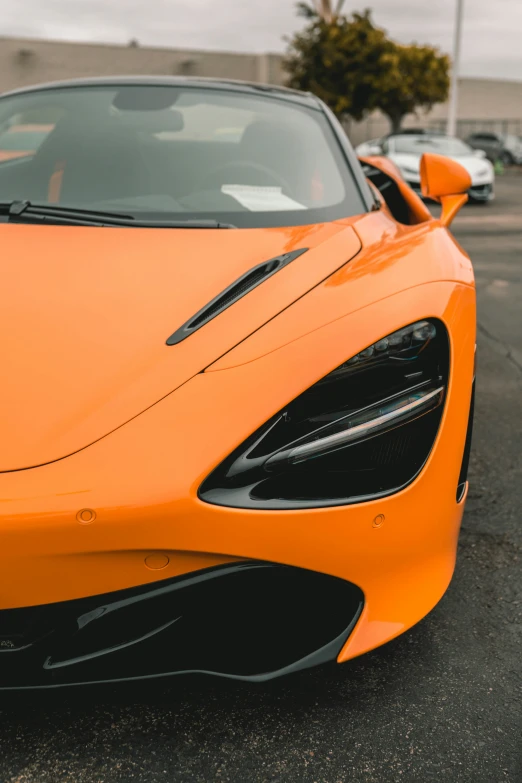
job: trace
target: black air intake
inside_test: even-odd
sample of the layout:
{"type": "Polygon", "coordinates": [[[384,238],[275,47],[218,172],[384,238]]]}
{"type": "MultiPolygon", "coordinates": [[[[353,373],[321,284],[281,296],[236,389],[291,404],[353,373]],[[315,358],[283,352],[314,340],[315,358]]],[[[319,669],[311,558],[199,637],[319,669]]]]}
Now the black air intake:
{"type": "Polygon", "coordinates": [[[359,587],[340,578],[299,568],[255,561],[245,561],[210,568],[151,584],[103,595],[46,605],[0,611],[0,690],[145,678],[187,672],[202,672],[237,679],[261,681],[335,660],[354,627],[362,609],[364,597],[359,587]]]}
{"type": "Polygon", "coordinates": [[[258,265],[239,278],[180,327],[167,339],[166,344],[170,346],[178,344],[207,323],[260,284],[301,255],[306,252],[307,248],[302,248],[279,256],[258,265]]]}

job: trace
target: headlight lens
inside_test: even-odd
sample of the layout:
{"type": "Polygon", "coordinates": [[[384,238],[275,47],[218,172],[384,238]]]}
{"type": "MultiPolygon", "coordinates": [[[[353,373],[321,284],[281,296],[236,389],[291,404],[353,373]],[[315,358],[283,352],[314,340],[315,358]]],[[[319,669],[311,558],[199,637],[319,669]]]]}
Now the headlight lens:
{"type": "Polygon", "coordinates": [[[299,396],[249,438],[206,479],[200,489],[200,497],[207,502],[235,507],[275,509],[337,505],[362,501],[392,493],[409,483],[419,472],[429,456],[441,418],[449,369],[449,347],[446,329],[440,321],[430,319],[413,323],[377,341],[344,363],[299,396]]]}
{"type": "Polygon", "coordinates": [[[313,435],[312,440],[277,453],[266,461],[265,466],[269,470],[283,463],[296,464],[312,458],[325,455],[356,442],[360,443],[381,433],[389,430],[401,423],[436,407],[443,401],[444,386],[434,389],[428,388],[415,390],[369,407],[358,414],[348,415],[342,418],[332,425],[321,428],[313,435]]]}

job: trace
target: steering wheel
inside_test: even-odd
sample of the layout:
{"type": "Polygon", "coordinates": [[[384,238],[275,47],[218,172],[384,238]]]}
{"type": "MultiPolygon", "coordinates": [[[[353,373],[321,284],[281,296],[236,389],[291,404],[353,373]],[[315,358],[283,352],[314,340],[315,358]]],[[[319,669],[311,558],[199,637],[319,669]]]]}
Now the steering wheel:
{"type": "MultiPolygon", "coordinates": [[[[292,194],[292,189],[288,181],[277,172],[265,165],[244,160],[240,160],[222,164],[207,172],[205,178],[210,178],[222,172],[232,171],[236,169],[242,170],[249,169],[258,173],[263,173],[270,179],[287,191],[287,193],[292,194]]],[[[229,183],[232,184],[241,184],[239,183],[229,183]]]]}

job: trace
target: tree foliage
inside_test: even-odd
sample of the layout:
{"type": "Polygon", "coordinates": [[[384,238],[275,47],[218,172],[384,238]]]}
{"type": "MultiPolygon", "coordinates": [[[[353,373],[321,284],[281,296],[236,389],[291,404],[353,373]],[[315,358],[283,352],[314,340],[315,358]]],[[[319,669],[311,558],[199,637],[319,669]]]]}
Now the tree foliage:
{"type": "Polygon", "coordinates": [[[429,46],[411,45],[407,46],[395,45],[392,68],[395,75],[394,84],[389,84],[387,90],[380,95],[378,102],[378,108],[389,117],[393,131],[398,130],[405,115],[412,113],[419,109],[430,110],[434,104],[445,101],[448,97],[450,82],[449,75],[450,61],[448,56],[439,54],[437,50],[429,46]]]}
{"type": "Polygon", "coordinates": [[[336,13],[331,2],[326,2],[328,13],[326,17],[320,13],[323,0],[318,0],[312,5],[301,2],[299,9],[309,20],[309,24],[291,40],[285,63],[290,86],[314,92],[327,103],[338,117],[349,116],[359,121],[369,112],[379,109],[389,116],[394,130],[398,129],[404,116],[420,108],[428,110],[436,103],[446,100],[449,89],[449,58],[433,47],[412,45],[408,46],[399,45],[389,39],[384,30],[374,25],[369,10],[346,17],[336,13]]]}

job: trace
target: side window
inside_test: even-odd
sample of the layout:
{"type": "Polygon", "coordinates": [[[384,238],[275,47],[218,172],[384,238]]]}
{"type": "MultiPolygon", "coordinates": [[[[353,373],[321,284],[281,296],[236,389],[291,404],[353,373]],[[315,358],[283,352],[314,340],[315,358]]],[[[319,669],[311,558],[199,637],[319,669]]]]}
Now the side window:
{"type": "Polygon", "coordinates": [[[370,182],[372,182],[382,195],[390,211],[397,222],[407,225],[411,224],[410,211],[408,206],[395,181],[381,170],[369,165],[363,165],[363,172],[370,182]]]}

